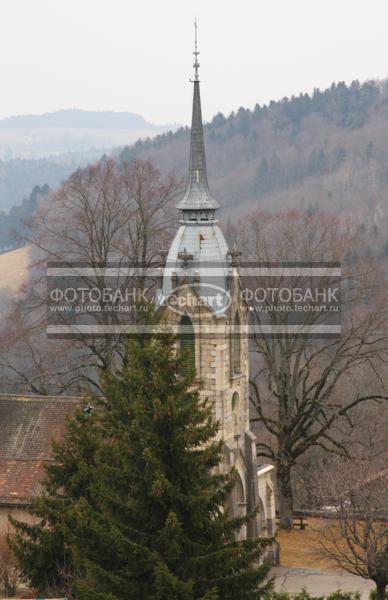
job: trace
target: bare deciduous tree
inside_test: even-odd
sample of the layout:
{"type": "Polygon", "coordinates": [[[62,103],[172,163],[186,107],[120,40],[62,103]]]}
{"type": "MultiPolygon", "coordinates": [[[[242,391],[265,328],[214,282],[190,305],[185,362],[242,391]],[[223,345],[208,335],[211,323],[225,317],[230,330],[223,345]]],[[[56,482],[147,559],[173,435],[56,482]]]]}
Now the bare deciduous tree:
{"type": "MultiPolygon", "coordinates": [[[[351,425],[351,413],[354,408],[369,400],[387,400],[386,387],[378,369],[387,360],[387,297],[380,285],[381,276],[368,265],[363,266],[343,263],[341,276],[334,283],[342,288],[340,303],[342,311],[342,333],[339,339],[313,339],[308,336],[288,335],[273,337],[258,333],[253,344],[251,399],[254,411],[253,421],[262,427],[257,456],[271,460],[277,467],[278,501],[281,528],[292,528],[293,519],[292,470],[299,458],[315,445],[327,451],[346,453],[348,449],[334,429],[342,422],[351,425]],[[353,389],[345,383],[355,378],[360,371],[368,368],[371,380],[361,388],[353,389]]],[[[241,243],[246,258],[261,262],[300,262],[313,264],[319,261],[337,262],[344,258],[356,242],[354,232],[338,219],[311,216],[294,211],[276,215],[259,213],[250,217],[242,232],[241,243]]],[[[319,312],[303,312],[303,326],[321,324],[327,316],[319,312]]],[[[288,312],[274,312],[270,314],[270,324],[288,324],[288,312]]],[[[282,282],[269,275],[260,285],[269,289],[282,288],[282,282]]],[[[253,322],[259,329],[263,319],[263,313],[253,312],[253,322]]],[[[291,288],[300,286],[300,281],[292,281],[288,278],[284,285],[291,288]]]]}
{"type": "Polygon", "coordinates": [[[333,518],[324,520],[320,529],[320,554],[335,562],[338,566],[348,572],[373,581],[376,586],[377,600],[386,600],[385,591],[388,584],[388,468],[376,472],[371,466],[370,456],[348,460],[336,460],[329,470],[316,484],[316,492],[321,502],[330,506],[330,512],[333,518]]]}
{"type": "MultiPolygon", "coordinates": [[[[121,164],[109,159],[103,159],[95,165],[77,171],[41,204],[30,224],[29,241],[33,258],[24,300],[15,309],[5,334],[7,341],[0,356],[0,365],[9,390],[16,382],[23,390],[38,393],[60,393],[74,391],[86,386],[98,389],[97,373],[113,369],[120,358],[124,340],[122,336],[83,337],[76,340],[47,340],[45,333],[47,321],[46,282],[46,262],[58,263],[71,266],[75,263],[87,266],[113,264],[128,267],[128,275],[113,282],[98,269],[91,275],[82,275],[77,281],[86,289],[109,289],[114,285],[130,288],[133,282],[129,267],[139,265],[146,267],[155,260],[170,236],[173,200],[180,189],[180,182],[172,175],[163,176],[150,162],[136,161],[130,164],[121,164]]],[[[105,326],[117,324],[117,313],[104,311],[102,296],[100,313],[89,316],[105,326]]]]}

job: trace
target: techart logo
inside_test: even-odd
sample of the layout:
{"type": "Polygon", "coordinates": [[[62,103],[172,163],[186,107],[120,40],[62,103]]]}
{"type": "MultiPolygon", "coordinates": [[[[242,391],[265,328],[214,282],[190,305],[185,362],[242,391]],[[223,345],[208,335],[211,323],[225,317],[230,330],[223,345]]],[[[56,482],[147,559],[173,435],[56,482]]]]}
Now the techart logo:
{"type": "Polygon", "coordinates": [[[214,284],[198,283],[184,284],[172,290],[170,294],[164,298],[165,305],[174,312],[182,316],[189,314],[193,314],[198,315],[200,312],[202,317],[206,317],[219,316],[225,313],[231,304],[231,297],[228,291],[214,284]]]}

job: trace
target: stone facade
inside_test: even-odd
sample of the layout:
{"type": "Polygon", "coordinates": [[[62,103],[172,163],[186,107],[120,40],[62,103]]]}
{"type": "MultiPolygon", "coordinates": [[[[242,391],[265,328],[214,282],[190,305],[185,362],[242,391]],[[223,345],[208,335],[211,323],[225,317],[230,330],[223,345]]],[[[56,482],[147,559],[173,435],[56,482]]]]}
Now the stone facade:
{"type": "MultiPolygon", "coordinates": [[[[206,299],[201,293],[205,288],[201,283],[197,262],[196,268],[182,267],[176,264],[174,269],[170,269],[168,276],[173,278],[171,289],[176,298],[174,305],[187,306],[192,308],[179,311],[171,310],[168,297],[162,295],[161,307],[163,317],[178,335],[184,317],[191,320],[194,336],[194,344],[193,349],[196,374],[195,384],[201,396],[212,402],[214,417],[220,424],[218,436],[224,443],[224,460],[222,468],[229,471],[232,466],[236,469],[239,477],[229,502],[229,508],[232,515],[237,516],[245,514],[259,505],[260,511],[256,519],[240,531],[240,537],[273,536],[276,530],[274,467],[270,465],[257,466],[256,451],[256,437],[250,429],[249,408],[249,357],[247,332],[248,324],[248,311],[240,293],[240,285],[237,267],[230,265],[226,277],[226,291],[229,298],[228,307],[220,314],[216,314],[206,303],[206,299]]],[[[200,238],[206,237],[207,233],[206,225],[201,225],[200,238]]],[[[271,550],[271,554],[276,560],[276,546],[271,550]]],[[[170,264],[173,258],[170,254],[168,260],[170,264]]]]}

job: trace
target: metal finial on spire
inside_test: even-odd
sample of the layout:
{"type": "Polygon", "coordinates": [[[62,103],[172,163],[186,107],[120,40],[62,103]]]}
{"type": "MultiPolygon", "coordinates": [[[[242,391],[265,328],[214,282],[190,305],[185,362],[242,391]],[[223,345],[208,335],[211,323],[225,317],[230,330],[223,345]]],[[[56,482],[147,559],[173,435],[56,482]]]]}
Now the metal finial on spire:
{"type": "Polygon", "coordinates": [[[199,79],[198,70],[200,65],[198,61],[198,54],[199,56],[197,37],[197,31],[198,27],[196,17],[195,20],[194,24],[195,32],[195,48],[193,53],[195,58],[194,61],[193,65],[194,69],[194,81],[199,81],[199,79]]]}

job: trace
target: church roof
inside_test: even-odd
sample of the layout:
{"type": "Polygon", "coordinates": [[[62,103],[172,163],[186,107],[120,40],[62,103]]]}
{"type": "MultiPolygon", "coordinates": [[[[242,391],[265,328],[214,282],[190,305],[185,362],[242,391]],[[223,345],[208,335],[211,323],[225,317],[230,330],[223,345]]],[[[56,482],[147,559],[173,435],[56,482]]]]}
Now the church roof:
{"type": "Polygon", "coordinates": [[[209,188],[207,178],[207,171],[204,140],[199,81],[198,72],[199,65],[198,60],[197,39],[195,39],[195,49],[194,53],[195,59],[194,65],[195,71],[193,97],[192,117],[190,147],[189,177],[187,190],[183,198],[177,204],[177,209],[186,210],[218,209],[219,205],[212,195],[209,188]]]}
{"type": "Polygon", "coordinates": [[[214,285],[226,290],[226,280],[230,263],[227,255],[228,247],[223,234],[216,222],[201,225],[196,223],[189,223],[181,225],[171,245],[164,270],[163,287],[163,296],[167,296],[172,290],[172,275],[174,271],[178,276],[184,275],[192,279],[194,274],[198,275],[202,284],[207,285],[214,285]],[[188,261],[188,266],[184,267],[181,257],[185,253],[193,258],[188,261]]]}
{"type": "Polygon", "coordinates": [[[51,458],[51,439],[60,439],[65,432],[66,417],[72,415],[83,400],[79,397],[31,396],[22,396],[0,395],[0,505],[27,505],[33,497],[37,496],[41,488],[41,482],[45,475],[43,463],[51,458]]]}
{"type": "Polygon", "coordinates": [[[195,223],[187,223],[179,229],[172,243],[170,252],[173,257],[177,256],[181,252],[186,251],[193,255],[193,263],[206,261],[210,263],[223,264],[229,267],[229,262],[227,258],[228,247],[224,236],[216,222],[202,225],[195,223]]]}

